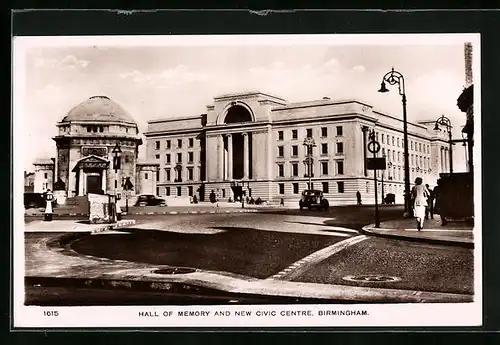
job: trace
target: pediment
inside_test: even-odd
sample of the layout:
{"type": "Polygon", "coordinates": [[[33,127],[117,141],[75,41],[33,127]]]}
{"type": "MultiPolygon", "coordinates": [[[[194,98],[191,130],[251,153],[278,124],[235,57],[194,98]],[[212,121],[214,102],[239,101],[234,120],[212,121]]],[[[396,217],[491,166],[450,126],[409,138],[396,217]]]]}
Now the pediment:
{"type": "Polygon", "coordinates": [[[108,165],[109,165],[109,161],[101,157],[94,155],[90,155],[80,159],[76,164],[73,170],[74,171],[75,171],[82,168],[92,168],[107,169],[108,165]]]}

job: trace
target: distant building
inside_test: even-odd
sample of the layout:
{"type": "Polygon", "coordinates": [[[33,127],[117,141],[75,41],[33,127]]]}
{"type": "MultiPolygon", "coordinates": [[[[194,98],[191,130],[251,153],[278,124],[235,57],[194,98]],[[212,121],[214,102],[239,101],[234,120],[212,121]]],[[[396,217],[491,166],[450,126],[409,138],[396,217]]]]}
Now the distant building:
{"type": "Polygon", "coordinates": [[[94,96],[82,102],[69,111],[61,121],[57,123],[58,133],[54,138],[57,148],[56,158],[35,161],[35,192],[42,192],[48,189],[54,189],[55,185],[64,186],[67,197],[84,196],[90,193],[121,193],[124,182],[128,177],[134,186],[132,194],[147,193],[154,193],[156,186],[150,186],[141,179],[143,170],[154,171],[158,166],[137,162],[138,154],[138,147],[143,143],[139,135],[137,124],[129,114],[118,104],[106,96],[94,96]],[[121,167],[116,173],[113,167],[114,147],[118,144],[121,151],[121,167]]]}
{"type": "Polygon", "coordinates": [[[30,193],[34,192],[35,178],[35,173],[33,172],[28,172],[24,171],[24,192],[26,193],[30,193]]]}
{"type": "MultiPolygon", "coordinates": [[[[302,190],[307,189],[309,177],[306,163],[307,153],[303,142],[306,137],[312,137],[317,145],[312,150],[313,166],[311,176],[312,188],[322,190],[332,204],[356,204],[356,191],[360,191],[364,202],[374,202],[373,172],[366,169],[365,159],[372,156],[366,149],[369,129],[375,128],[377,139],[381,145],[379,156],[385,155],[389,164],[384,174],[384,194],[395,193],[397,202],[403,202],[404,183],[402,119],[374,110],[371,105],[356,100],[336,101],[325,98],[321,100],[298,103],[289,103],[282,98],[259,92],[215,96],[213,105],[207,106],[207,114],[191,117],[149,120],[146,135],[148,161],[158,162],[160,168],[155,177],[158,195],[196,196],[205,201],[212,190],[222,199],[238,198],[244,190],[247,196],[267,200],[298,199],[302,190]]],[[[441,172],[449,171],[448,152],[449,146],[445,132],[434,131],[434,120],[408,124],[410,176],[411,182],[419,175],[432,186],[441,172]]],[[[378,193],[382,193],[381,183],[379,179],[378,193]]]]}

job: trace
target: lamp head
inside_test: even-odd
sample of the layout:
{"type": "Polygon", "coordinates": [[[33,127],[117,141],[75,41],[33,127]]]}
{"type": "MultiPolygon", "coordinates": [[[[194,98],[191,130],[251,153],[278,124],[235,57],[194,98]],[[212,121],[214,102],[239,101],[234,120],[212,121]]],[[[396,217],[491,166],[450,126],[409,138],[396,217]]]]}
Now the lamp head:
{"type": "Polygon", "coordinates": [[[382,80],[381,87],[378,91],[378,92],[385,93],[389,91],[386,87],[384,80],[383,82],[382,80]]]}

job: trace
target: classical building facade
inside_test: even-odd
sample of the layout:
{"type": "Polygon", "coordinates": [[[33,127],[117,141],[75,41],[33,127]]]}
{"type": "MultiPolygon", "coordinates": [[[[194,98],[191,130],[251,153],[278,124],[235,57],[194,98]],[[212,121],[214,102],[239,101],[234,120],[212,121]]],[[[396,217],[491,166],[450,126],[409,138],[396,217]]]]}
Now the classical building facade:
{"type": "Polygon", "coordinates": [[[84,196],[89,193],[104,194],[122,193],[124,183],[128,178],[134,186],[131,194],[148,193],[154,193],[155,187],[141,180],[145,176],[143,171],[157,170],[159,165],[152,163],[138,163],[138,148],[143,143],[139,135],[137,124],[130,115],[118,104],[106,96],[94,96],[82,102],[69,111],[61,121],[57,123],[58,133],[53,139],[56,143],[57,154],[55,159],[45,160],[34,162],[35,168],[35,192],[43,192],[49,189],[57,188],[57,183],[64,188],[67,197],[84,196]],[[119,169],[115,170],[113,166],[114,147],[119,147],[121,163],[119,169]]]}
{"type": "MultiPolygon", "coordinates": [[[[402,120],[374,109],[371,105],[356,100],[344,101],[334,101],[327,98],[311,102],[291,103],[279,97],[259,92],[215,96],[213,105],[208,105],[206,114],[191,117],[149,120],[146,135],[148,160],[158,163],[160,168],[156,175],[156,194],[170,196],[196,196],[205,201],[212,190],[222,199],[238,198],[244,190],[247,196],[267,200],[297,200],[303,190],[308,188],[309,176],[307,158],[312,157],[311,187],[323,191],[332,204],[351,204],[356,202],[356,192],[360,191],[364,202],[374,202],[373,171],[367,170],[365,158],[372,157],[366,150],[369,130],[374,129],[381,148],[379,156],[385,155],[388,163],[387,171],[378,171],[379,182],[378,194],[395,193],[397,202],[403,202],[404,183],[402,120]],[[316,145],[309,154],[303,143],[306,137],[313,138],[316,145]]],[[[408,123],[410,176],[411,182],[419,175],[427,184],[434,185],[440,173],[448,171],[448,144],[445,132],[434,131],[434,121],[408,123]]]]}

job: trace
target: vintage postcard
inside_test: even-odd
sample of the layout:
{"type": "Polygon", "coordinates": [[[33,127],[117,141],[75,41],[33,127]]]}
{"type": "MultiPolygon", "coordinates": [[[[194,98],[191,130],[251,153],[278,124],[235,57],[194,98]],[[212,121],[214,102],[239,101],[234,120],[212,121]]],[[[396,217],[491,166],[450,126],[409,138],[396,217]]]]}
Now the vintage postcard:
{"type": "Polygon", "coordinates": [[[170,327],[241,327],[478,326],[482,324],[480,78],[480,34],[145,36],[13,37],[14,204],[13,255],[14,328],[170,327]]]}

